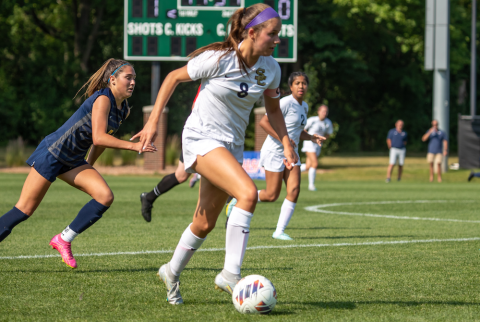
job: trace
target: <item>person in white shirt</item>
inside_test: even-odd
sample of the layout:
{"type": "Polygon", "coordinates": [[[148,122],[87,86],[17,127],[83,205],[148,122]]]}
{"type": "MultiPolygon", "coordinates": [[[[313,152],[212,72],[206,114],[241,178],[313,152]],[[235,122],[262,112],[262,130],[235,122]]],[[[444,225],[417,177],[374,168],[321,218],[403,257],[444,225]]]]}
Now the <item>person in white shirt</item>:
{"type": "Polygon", "coordinates": [[[238,200],[230,215],[226,233],[226,252],[224,268],[215,278],[215,287],[231,294],[236,284],[241,278],[240,270],[248,241],[250,222],[253,216],[258,197],[255,184],[242,168],[245,131],[254,103],[264,94],[265,107],[272,125],[284,147],[285,165],[290,170],[299,160],[290,141],[279,104],[281,74],[279,65],[271,56],[275,48],[280,42],[281,21],[277,13],[269,5],[258,3],[249,7],[236,10],[229,21],[231,29],[227,39],[198,49],[191,54],[192,58],[187,65],[170,73],[162,84],[153,110],[143,130],[132,138],[140,137],[140,142],[149,146],[156,135],[159,116],[178,83],[201,79],[202,87],[194,108],[185,125],[182,137],[185,170],[190,173],[195,172],[201,174],[198,204],[193,217],[193,221],[184,232],[170,262],[160,267],[158,274],[166,285],[168,302],[172,304],[183,304],[179,288],[179,276],[197,249],[202,245],[208,234],[214,226],[229,194],[238,200]]]}
{"type": "MultiPolygon", "coordinates": [[[[322,104],[317,109],[318,116],[313,116],[307,119],[305,129],[310,135],[317,134],[328,139],[333,132],[333,125],[330,119],[326,118],[329,110],[328,106],[322,104]]],[[[315,183],[316,171],[318,164],[318,160],[321,150],[321,146],[310,141],[304,141],[302,151],[306,153],[306,164],[301,164],[301,172],[308,170],[309,188],[310,191],[316,191],[315,183]]]]}
{"type": "MultiPolygon", "coordinates": [[[[265,169],[266,189],[258,191],[258,202],[273,202],[278,199],[282,186],[282,181],[286,181],[287,195],[282,205],[281,210],[276,230],[271,237],[282,240],[294,240],[284,232],[292,216],[299,196],[301,179],[300,172],[300,161],[296,163],[294,168],[290,170],[285,168],[283,152],[283,147],[266,114],[260,122],[260,126],[269,134],[261,149],[261,154],[260,163],[265,169]]],[[[280,105],[285,121],[289,137],[292,141],[295,147],[295,151],[298,155],[298,145],[300,140],[309,140],[316,145],[320,146],[322,141],[326,139],[316,134],[309,135],[304,129],[306,123],[308,111],[308,105],[303,99],[308,89],[309,80],[306,74],[302,72],[295,72],[290,75],[288,81],[292,94],[280,100],[280,105]]]]}

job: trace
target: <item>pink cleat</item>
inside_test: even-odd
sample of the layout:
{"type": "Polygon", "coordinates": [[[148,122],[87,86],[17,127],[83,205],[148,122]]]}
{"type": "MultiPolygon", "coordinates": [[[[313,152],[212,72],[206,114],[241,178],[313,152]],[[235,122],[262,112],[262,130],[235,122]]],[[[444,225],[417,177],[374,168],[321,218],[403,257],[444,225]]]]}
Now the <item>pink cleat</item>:
{"type": "Polygon", "coordinates": [[[75,260],[71,251],[71,244],[72,243],[64,241],[61,237],[61,233],[52,238],[49,244],[50,245],[59,252],[62,258],[62,261],[69,267],[73,269],[77,267],[77,264],[75,260]]]}

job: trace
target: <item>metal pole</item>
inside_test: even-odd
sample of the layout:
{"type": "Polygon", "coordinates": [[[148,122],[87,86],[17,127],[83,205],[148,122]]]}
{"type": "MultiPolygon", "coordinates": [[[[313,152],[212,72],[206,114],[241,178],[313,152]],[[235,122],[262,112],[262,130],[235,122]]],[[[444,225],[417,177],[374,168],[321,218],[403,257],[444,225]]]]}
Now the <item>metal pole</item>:
{"type": "Polygon", "coordinates": [[[154,105],[157,97],[158,92],[160,88],[160,71],[161,73],[160,66],[160,62],[152,62],[151,75],[151,105],[154,105]]]}
{"type": "Polygon", "coordinates": [[[476,114],[476,13],[477,9],[476,6],[476,0],[472,0],[472,9],[471,32],[471,65],[470,88],[470,113],[473,119],[476,114]]]}

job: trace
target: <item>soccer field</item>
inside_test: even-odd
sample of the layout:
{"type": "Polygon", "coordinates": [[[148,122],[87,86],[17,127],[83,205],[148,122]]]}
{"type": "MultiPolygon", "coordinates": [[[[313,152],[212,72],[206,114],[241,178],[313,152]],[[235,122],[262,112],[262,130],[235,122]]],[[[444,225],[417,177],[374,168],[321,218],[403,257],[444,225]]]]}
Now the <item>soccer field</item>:
{"type": "MultiPolygon", "coordinates": [[[[242,269],[242,275],[261,274],[271,280],[278,291],[278,303],[272,314],[265,316],[248,316],[237,313],[228,294],[214,291],[214,279],[223,267],[225,236],[225,215],[221,215],[217,226],[181,275],[181,291],[186,305],[175,307],[165,302],[166,289],[156,275],[158,268],[169,260],[183,231],[190,222],[197,200],[197,188],[190,189],[187,184],[182,184],[155,202],[152,223],[146,223],[140,215],[139,195],[155,185],[159,178],[133,177],[105,177],[115,195],[115,202],[101,220],[74,241],[72,248],[79,266],[74,271],[66,266],[48,244],[52,236],[61,232],[71,221],[89,197],[57,180],[32,218],[16,227],[8,238],[0,244],[0,321],[22,320],[149,321],[219,321],[224,320],[333,321],[463,321],[480,319],[479,273],[480,225],[478,187],[475,183],[459,183],[437,184],[404,182],[391,184],[363,181],[322,181],[318,177],[317,192],[308,192],[305,177],[295,213],[286,232],[295,240],[290,242],[272,239],[285,190],[276,203],[258,203],[252,223],[249,245],[242,269]]],[[[0,173],[0,215],[9,210],[17,200],[26,175],[0,173]]],[[[258,188],[264,188],[265,182],[257,181],[258,188]]]]}

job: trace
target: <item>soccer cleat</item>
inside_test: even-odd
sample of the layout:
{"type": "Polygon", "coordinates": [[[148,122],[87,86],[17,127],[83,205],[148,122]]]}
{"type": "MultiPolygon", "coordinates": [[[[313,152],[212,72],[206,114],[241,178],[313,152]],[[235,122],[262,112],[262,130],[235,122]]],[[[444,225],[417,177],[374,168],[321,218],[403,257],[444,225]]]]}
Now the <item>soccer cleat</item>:
{"type": "Polygon", "coordinates": [[[469,183],[471,181],[474,176],[474,172],[472,171],[469,176],[468,179],[469,183]]]}
{"type": "Polygon", "coordinates": [[[183,304],[183,300],[179,289],[180,283],[180,281],[174,281],[168,278],[167,269],[170,270],[169,263],[168,263],[161,266],[157,274],[159,277],[165,284],[167,288],[167,302],[168,302],[173,305],[178,305],[183,304]]]}
{"type": "Polygon", "coordinates": [[[386,183],[390,183],[391,181],[390,177],[389,179],[388,177],[385,181],[386,183]]]}
{"type": "Polygon", "coordinates": [[[215,289],[217,290],[226,292],[231,295],[232,294],[236,284],[240,281],[241,278],[233,280],[228,280],[223,276],[222,272],[216,276],[215,281],[215,289]]]}
{"type": "Polygon", "coordinates": [[[77,264],[75,260],[71,251],[71,244],[72,243],[64,241],[61,237],[61,233],[52,238],[49,244],[50,245],[59,252],[62,258],[62,261],[69,267],[73,269],[77,268],[77,264]]]}
{"type": "Polygon", "coordinates": [[[198,180],[199,180],[197,172],[196,174],[195,172],[190,180],[189,184],[190,188],[193,188],[198,180]]]}
{"type": "Polygon", "coordinates": [[[237,199],[235,198],[233,198],[228,204],[226,208],[226,216],[229,217],[233,209],[237,202],[237,199]]]}
{"type": "Polygon", "coordinates": [[[290,241],[294,239],[290,237],[290,236],[285,233],[284,232],[279,234],[276,232],[274,232],[272,236],[272,238],[282,240],[286,240],[290,241]]]}
{"type": "Polygon", "coordinates": [[[151,220],[151,211],[153,207],[153,204],[148,201],[146,197],[147,193],[145,192],[144,192],[140,195],[141,205],[141,211],[142,215],[145,220],[145,221],[150,222],[151,220]]]}
{"type": "Polygon", "coordinates": [[[309,191],[317,191],[316,187],[314,186],[310,186],[308,187],[309,191]]]}

